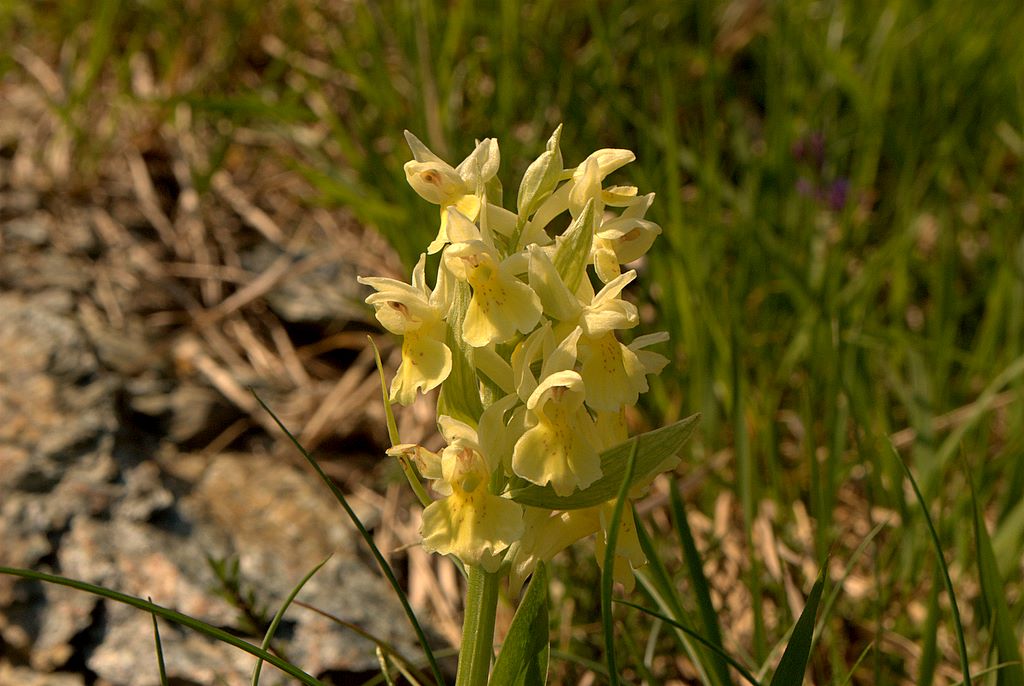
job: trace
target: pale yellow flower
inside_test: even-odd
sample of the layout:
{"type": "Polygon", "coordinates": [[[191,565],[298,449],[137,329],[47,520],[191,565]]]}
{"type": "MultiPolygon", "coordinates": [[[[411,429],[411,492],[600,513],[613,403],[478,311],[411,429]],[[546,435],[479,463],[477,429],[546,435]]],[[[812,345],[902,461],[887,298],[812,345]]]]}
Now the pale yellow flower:
{"type": "Polygon", "coordinates": [[[613,411],[596,411],[595,416],[596,434],[598,446],[601,451],[617,446],[625,442],[629,437],[624,409],[620,407],[613,411]]]}
{"type": "Polygon", "coordinates": [[[515,276],[508,260],[502,261],[495,250],[481,241],[472,240],[451,245],[444,253],[445,263],[456,278],[468,282],[472,289],[472,298],[464,318],[462,334],[464,340],[473,347],[481,347],[510,340],[517,332],[530,333],[540,320],[542,308],[539,298],[533,290],[515,276]]]}
{"type": "Polygon", "coordinates": [[[531,482],[542,486],[550,483],[557,495],[567,496],[577,489],[584,489],[602,476],[600,459],[594,440],[594,423],[583,404],[585,395],[583,380],[576,371],[566,370],[550,374],[539,383],[527,401],[527,429],[514,446],[512,460],[513,473],[531,482]]]}
{"type": "Polygon", "coordinates": [[[549,562],[560,552],[581,539],[594,533],[599,527],[599,519],[595,516],[591,516],[585,511],[554,512],[541,508],[527,507],[524,519],[524,532],[521,538],[510,547],[507,558],[510,562],[510,573],[509,588],[511,595],[517,593],[525,580],[535,569],[539,562],[549,562]]]}
{"type": "Polygon", "coordinates": [[[568,180],[556,189],[541,205],[523,231],[518,248],[531,244],[546,245],[551,242],[544,229],[551,221],[570,208],[574,217],[583,208],[590,197],[597,197],[599,209],[605,203],[615,205],[619,204],[615,198],[605,196],[601,191],[600,184],[610,173],[635,160],[635,154],[628,150],[618,149],[601,149],[593,153],[573,170],[568,180]]]}
{"type": "Polygon", "coordinates": [[[513,373],[513,381],[514,387],[520,398],[525,402],[537,387],[537,379],[531,368],[534,363],[540,360],[556,346],[550,323],[545,322],[523,340],[519,342],[513,350],[511,357],[511,366],[513,373]]]}
{"type": "Polygon", "coordinates": [[[568,288],[552,262],[550,249],[536,245],[530,245],[527,249],[529,260],[528,272],[530,286],[538,294],[545,313],[556,321],[576,321],[583,307],[577,296],[568,288]]]}
{"type": "MultiPolygon", "coordinates": [[[[621,517],[616,542],[612,573],[614,580],[622,584],[627,593],[631,592],[635,586],[634,570],[646,565],[647,560],[641,548],[631,508],[627,502],[621,517]]],[[[599,529],[595,544],[595,555],[599,565],[603,569],[604,560],[609,532],[608,528],[613,512],[615,503],[612,501],[606,504],[593,508],[599,518],[599,529]]]]}
{"type": "Polygon", "coordinates": [[[453,206],[471,220],[476,220],[479,215],[485,193],[485,186],[496,174],[501,159],[496,139],[486,139],[478,144],[475,150],[454,169],[432,152],[410,132],[406,131],[405,135],[415,159],[404,164],[407,181],[419,195],[429,202],[439,205],[441,221],[438,234],[428,247],[428,254],[439,252],[450,240],[448,236],[448,208],[453,206]]]}
{"type": "Polygon", "coordinates": [[[647,350],[648,346],[669,341],[669,335],[666,331],[636,337],[629,345],[629,349],[635,353],[646,374],[659,374],[669,362],[668,358],[662,354],[647,350]]]}
{"type": "Polygon", "coordinates": [[[397,444],[386,450],[386,454],[392,457],[405,457],[414,465],[421,476],[427,479],[436,480],[442,478],[440,455],[416,444],[397,444]]]}
{"type": "Polygon", "coordinates": [[[424,546],[428,551],[454,555],[467,564],[478,565],[489,572],[497,571],[506,549],[523,534],[523,508],[511,500],[490,493],[489,484],[495,461],[484,457],[475,429],[462,422],[442,415],[438,424],[449,445],[440,454],[440,478],[434,484],[435,490],[445,496],[427,506],[423,512],[421,532],[424,546]]]}
{"type": "Polygon", "coordinates": [[[586,387],[586,402],[591,408],[601,411],[614,411],[625,405],[635,405],[640,394],[648,390],[646,371],[634,351],[620,343],[613,332],[610,331],[595,337],[584,337],[580,343],[580,358],[582,362],[580,373],[586,387]]]}
{"type": "Polygon", "coordinates": [[[637,308],[633,304],[620,298],[621,291],[636,277],[636,272],[631,270],[608,282],[581,311],[580,324],[585,336],[596,337],[612,331],[632,328],[640,322],[637,308]]]}
{"type": "Polygon", "coordinates": [[[413,272],[413,285],[382,277],[358,277],[359,282],[376,289],[365,301],[374,307],[376,319],[390,332],[403,336],[402,361],[391,384],[391,399],[405,405],[412,403],[418,391],[427,392],[440,385],[448,376],[452,367],[452,353],[445,343],[446,326],[443,320],[446,306],[440,290],[433,292],[426,285],[424,276],[425,256],[421,256],[413,272]]]}
{"type": "Polygon", "coordinates": [[[639,199],[627,208],[620,217],[604,222],[595,235],[593,250],[593,260],[596,272],[603,282],[607,283],[620,274],[620,265],[627,264],[639,259],[648,252],[657,236],[661,233],[660,225],[642,218],[653,199],[653,193],[639,199]]]}
{"type": "Polygon", "coordinates": [[[636,275],[634,270],[613,279],[593,297],[590,304],[582,308],[579,320],[582,333],[579,343],[580,374],[586,389],[586,404],[592,408],[601,411],[615,411],[623,405],[635,404],[640,393],[648,391],[646,370],[635,351],[619,342],[614,332],[636,326],[640,320],[636,307],[620,297],[621,292],[636,275]]]}
{"type": "MultiPolygon", "coordinates": [[[[510,561],[510,591],[515,593],[539,562],[549,562],[557,554],[574,543],[594,533],[598,534],[595,543],[595,558],[602,569],[607,543],[608,527],[614,508],[614,500],[596,507],[560,512],[552,512],[544,509],[528,507],[524,519],[524,532],[520,540],[512,545],[506,558],[510,561]]],[[[622,584],[628,593],[635,587],[634,570],[646,564],[647,560],[640,545],[632,512],[627,503],[620,521],[612,572],[614,580],[622,584]]]]}
{"type": "Polygon", "coordinates": [[[569,194],[568,202],[570,213],[573,217],[577,217],[586,205],[588,201],[592,199],[596,201],[595,212],[600,216],[604,209],[602,194],[602,185],[603,177],[597,160],[592,157],[587,159],[573,175],[574,184],[569,194]]]}
{"type": "Polygon", "coordinates": [[[539,381],[531,368],[540,361],[540,378],[542,379],[554,373],[574,369],[577,357],[577,346],[582,331],[577,327],[559,338],[550,322],[545,322],[515,347],[511,356],[511,364],[515,388],[522,402],[527,402],[537,387],[539,381]]]}

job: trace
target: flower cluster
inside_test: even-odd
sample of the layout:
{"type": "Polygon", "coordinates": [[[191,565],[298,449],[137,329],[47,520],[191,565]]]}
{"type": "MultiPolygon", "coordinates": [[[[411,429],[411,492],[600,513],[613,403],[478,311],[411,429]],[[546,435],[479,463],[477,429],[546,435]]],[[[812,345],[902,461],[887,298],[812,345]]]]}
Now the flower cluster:
{"type": "MultiPolygon", "coordinates": [[[[661,228],[644,217],[654,198],[630,186],[604,186],[605,177],[635,159],[632,151],[602,148],[575,167],[564,168],[559,143],[561,126],[548,141],[545,152],[529,166],[519,188],[516,213],[501,207],[498,142],[486,138],[456,168],[448,165],[411,134],[406,133],[414,158],[404,166],[409,183],[422,198],[439,206],[439,228],[426,253],[440,255],[433,287],[426,280],[427,254],[421,255],[409,284],[386,278],[359,278],[376,291],[367,298],[384,328],[403,337],[401,364],[391,386],[391,400],[408,405],[418,395],[440,387],[437,423],[448,445],[438,454],[416,445],[396,445],[390,453],[405,455],[432,484],[438,498],[423,511],[423,546],[492,572],[507,563],[514,583],[520,583],[535,566],[581,538],[598,532],[598,561],[602,558],[614,501],[573,510],[520,505],[513,492],[532,485],[552,490],[551,503],[586,489],[603,477],[602,453],[628,439],[623,410],[648,389],[647,375],[660,373],[668,359],[646,348],[667,339],[667,333],[636,337],[628,346],[619,340],[620,332],[638,326],[638,309],[621,295],[637,273],[622,268],[646,254],[661,228]]],[[[645,563],[628,509],[617,538],[614,578],[632,588],[632,569],[645,563]]]]}

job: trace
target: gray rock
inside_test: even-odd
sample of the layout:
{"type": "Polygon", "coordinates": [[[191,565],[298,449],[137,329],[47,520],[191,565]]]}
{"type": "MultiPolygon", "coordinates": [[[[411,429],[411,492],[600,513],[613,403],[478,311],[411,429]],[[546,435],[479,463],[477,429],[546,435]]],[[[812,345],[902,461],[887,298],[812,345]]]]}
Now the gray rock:
{"type": "MultiPolygon", "coordinates": [[[[390,642],[408,655],[416,655],[412,635],[397,600],[365,554],[344,514],[322,483],[292,463],[267,456],[233,455],[196,459],[180,454],[166,438],[151,436],[125,424],[126,411],[201,417],[186,410],[209,399],[210,390],[179,388],[162,405],[155,396],[166,384],[141,384],[153,397],[122,401],[134,386],[105,370],[68,299],[47,290],[34,295],[0,294],[0,407],[0,563],[57,573],[154,601],[221,627],[239,627],[239,608],[215,593],[220,583],[209,561],[237,559],[240,584],[256,608],[268,617],[306,572],[330,555],[331,559],[302,591],[299,599],[390,642]],[[166,466],[180,463],[200,464],[187,478],[166,466]]],[[[85,593],[0,575],[0,643],[14,663],[0,659],[0,684],[84,684],[70,667],[83,664],[106,685],[143,686],[159,684],[150,614],[85,593]]],[[[279,632],[277,643],[293,661],[312,673],[371,670],[377,666],[372,643],[307,608],[292,606],[279,632]]],[[[162,621],[161,634],[169,677],[188,683],[247,684],[254,659],[246,653],[162,621]]],[[[289,683],[268,667],[264,684],[289,683]]]]}
{"type": "MultiPolygon", "coordinates": [[[[339,321],[364,321],[368,315],[356,279],[357,275],[353,264],[344,260],[336,259],[326,261],[314,268],[287,276],[265,296],[268,303],[275,313],[285,321],[297,323],[339,321]]],[[[283,253],[281,249],[266,243],[262,243],[242,255],[243,266],[254,272],[262,272],[271,266],[283,253]]],[[[311,246],[305,254],[295,256],[295,263],[299,264],[304,258],[314,254],[315,247],[311,246]]]]}

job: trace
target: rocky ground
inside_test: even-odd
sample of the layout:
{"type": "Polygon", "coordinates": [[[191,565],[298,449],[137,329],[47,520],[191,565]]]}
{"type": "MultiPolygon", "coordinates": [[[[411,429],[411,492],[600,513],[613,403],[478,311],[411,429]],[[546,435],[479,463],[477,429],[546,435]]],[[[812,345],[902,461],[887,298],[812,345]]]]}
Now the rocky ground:
{"type": "MultiPolygon", "coordinates": [[[[0,86],[0,328],[0,564],[52,572],[144,597],[244,635],[255,635],[298,579],[327,556],[331,559],[298,596],[301,601],[395,644],[406,656],[418,654],[399,605],[329,492],[304,466],[248,391],[254,389],[352,494],[352,501],[408,582],[413,601],[448,640],[457,629],[436,585],[454,587],[452,575],[419,574],[432,564],[417,547],[404,551],[418,525],[380,452],[383,435],[378,381],[365,336],[374,329],[362,306],[356,273],[395,273],[397,263],[379,239],[353,225],[343,213],[308,207],[303,198],[308,189],[257,156],[240,154],[199,189],[193,171],[199,145],[186,131],[159,124],[89,160],[75,158],[82,147],[45,102],[45,87],[6,80],[0,86]],[[385,495],[361,485],[370,479],[385,495]]],[[[0,684],[143,685],[159,683],[150,616],[79,592],[0,575],[0,684]]],[[[277,650],[308,671],[340,683],[358,683],[378,666],[372,643],[321,614],[295,605],[278,632],[277,650]]],[[[253,661],[248,655],[167,623],[161,633],[171,684],[247,684],[253,661]]],[[[405,416],[405,439],[420,439],[424,425],[415,409],[405,416]]],[[[283,682],[274,669],[266,669],[264,683],[283,682]]]]}

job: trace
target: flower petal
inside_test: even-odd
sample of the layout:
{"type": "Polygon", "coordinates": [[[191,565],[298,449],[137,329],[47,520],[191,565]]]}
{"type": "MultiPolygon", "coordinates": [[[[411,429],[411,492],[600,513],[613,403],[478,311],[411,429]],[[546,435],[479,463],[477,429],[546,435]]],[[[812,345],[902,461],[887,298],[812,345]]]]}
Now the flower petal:
{"type": "Polygon", "coordinates": [[[496,572],[501,563],[501,553],[523,534],[523,508],[512,501],[487,493],[485,488],[479,488],[470,494],[456,490],[451,496],[430,504],[423,512],[421,531],[424,546],[428,551],[454,555],[467,564],[479,565],[489,572],[496,572]]]}
{"type": "MultiPolygon", "coordinates": [[[[613,561],[613,578],[624,586],[627,593],[632,591],[635,585],[635,577],[633,570],[644,566],[647,562],[639,541],[631,508],[626,507],[623,511],[618,533],[613,561]]],[[[614,501],[606,505],[599,506],[601,525],[595,544],[595,553],[599,566],[603,567],[608,535],[608,527],[614,507],[614,501]]]]}
{"type": "Polygon", "coordinates": [[[415,465],[421,476],[432,480],[441,478],[441,456],[419,445],[413,444],[399,444],[390,448],[385,452],[390,456],[395,457],[404,456],[415,465]]]}
{"type": "Polygon", "coordinates": [[[600,527],[600,520],[595,508],[556,513],[538,508],[527,507],[524,519],[524,532],[521,538],[509,548],[508,558],[511,562],[510,577],[510,592],[514,597],[527,577],[532,573],[540,561],[548,562],[557,554],[575,542],[597,531],[600,527]]]}
{"type": "Polygon", "coordinates": [[[512,463],[513,472],[521,477],[541,486],[550,483],[558,495],[568,495],[578,488],[585,488],[601,477],[600,457],[594,443],[595,428],[592,420],[583,405],[584,389],[581,377],[575,371],[561,371],[550,375],[541,382],[527,401],[527,408],[532,411],[532,425],[517,441],[513,450],[512,463]]]}
{"type": "Polygon", "coordinates": [[[542,307],[536,292],[515,277],[509,264],[497,261],[497,253],[481,241],[471,241],[454,245],[444,253],[453,274],[468,281],[474,292],[463,323],[463,339],[473,347],[480,347],[509,340],[518,332],[530,333],[541,319],[542,307]]]}
{"type": "Polygon", "coordinates": [[[613,332],[609,332],[599,337],[585,339],[581,352],[582,366],[580,373],[586,388],[586,401],[589,406],[600,411],[614,411],[625,405],[634,405],[637,401],[639,394],[648,390],[646,371],[635,353],[617,340],[613,332]]]}
{"type": "Polygon", "coordinates": [[[452,204],[459,198],[472,192],[456,171],[444,162],[429,161],[425,162],[409,161],[404,166],[408,184],[423,198],[429,202],[442,207],[452,204]]]}
{"type": "Polygon", "coordinates": [[[442,342],[433,336],[417,331],[412,331],[405,334],[402,350],[402,361],[393,380],[391,388],[391,400],[396,401],[403,405],[409,405],[414,401],[417,391],[427,392],[440,385],[448,377],[452,367],[452,355],[450,349],[442,342]]]}
{"type": "Polygon", "coordinates": [[[393,279],[380,277],[358,277],[358,282],[371,287],[377,291],[366,298],[366,302],[374,307],[376,317],[383,327],[393,333],[401,335],[422,327],[424,323],[435,320],[438,315],[421,289],[393,279]]]}

